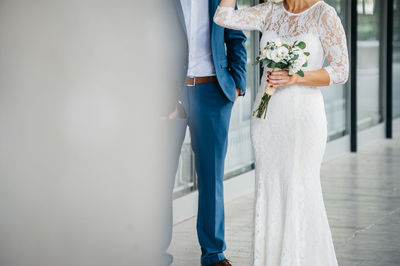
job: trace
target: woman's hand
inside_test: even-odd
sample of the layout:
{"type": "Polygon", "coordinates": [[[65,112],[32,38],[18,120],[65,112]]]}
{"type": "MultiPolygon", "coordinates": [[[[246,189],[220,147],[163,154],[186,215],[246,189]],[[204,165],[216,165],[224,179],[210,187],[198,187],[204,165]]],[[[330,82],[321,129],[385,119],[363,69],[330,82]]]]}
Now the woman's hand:
{"type": "Polygon", "coordinates": [[[285,86],[295,84],[299,81],[298,80],[299,76],[297,74],[289,75],[289,72],[285,70],[279,70],[281,71],[267,72],[267,82],[276,88],[281,86],[285,86]]]}
{"type": "Polygon", "coordinates": [[[235,8],[236,2],[236,0],[221,0],[221,1],[219,5],[225,7],[231,7],[235,8]]]}

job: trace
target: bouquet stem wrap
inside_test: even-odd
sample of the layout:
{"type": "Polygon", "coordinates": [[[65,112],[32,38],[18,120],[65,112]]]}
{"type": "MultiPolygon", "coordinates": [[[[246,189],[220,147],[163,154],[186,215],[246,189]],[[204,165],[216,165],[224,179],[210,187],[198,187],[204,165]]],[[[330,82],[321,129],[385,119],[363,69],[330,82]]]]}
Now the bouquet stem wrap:
{"type": "MultiPolygon", "coordinates": [[[[272,96],[275,92],[276,88],[270,86],[272,85],[268,83],[265,89],[265,91],[262,98],[261,97],[261,101],[257,109],[253,111],[253,117],[255,114],[257,118],[262,118],[264,115],[264,119],[265,119],[267,111],[268,104],[272,96]]],[[[281,69],[276,67],[271,71],[275,72],[280,70],[281,69]]]]}

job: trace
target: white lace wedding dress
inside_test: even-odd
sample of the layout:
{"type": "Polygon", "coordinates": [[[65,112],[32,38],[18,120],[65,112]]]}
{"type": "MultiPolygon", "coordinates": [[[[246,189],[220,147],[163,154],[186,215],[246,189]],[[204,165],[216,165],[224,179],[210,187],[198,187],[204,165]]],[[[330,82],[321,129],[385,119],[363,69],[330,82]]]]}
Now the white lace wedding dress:
{"type": "MultiPolygon", "coordinates": [[[[337,265],[337,261],[322,195],[320,180],[320,167],[327,140],[327,125],[323,97],[318,87],[293,85],[278,88],[269,103],[266,119],[252,118],[251,125],[251,135],[255,153],[256,169],[255,226],[252,259],[252,266],[326,266],[337,265]]],[[[264,47],[267,41],[273,41],[278,38],[285,42],[304,41],[307,45],[307,50],[311,53],[306,71],[321,69],[324,62],[328,58],[329,65],[325,67],[330,77],[330,84],[346,83],[348,76],[348,55],[344,30],[335,10],[323,1],[319,1],[303,12],[294,14],[287,11],[282,3],[276,4],[270,2],[247,8],[236,10],[226,7],[218,7],[213,21],[224,27],[241,30],[259,30],[262,34],[260,47],[264,47]]],[[[256,98],[254,107],[258,106],[266,85],[266,70],[256,98]]]]}

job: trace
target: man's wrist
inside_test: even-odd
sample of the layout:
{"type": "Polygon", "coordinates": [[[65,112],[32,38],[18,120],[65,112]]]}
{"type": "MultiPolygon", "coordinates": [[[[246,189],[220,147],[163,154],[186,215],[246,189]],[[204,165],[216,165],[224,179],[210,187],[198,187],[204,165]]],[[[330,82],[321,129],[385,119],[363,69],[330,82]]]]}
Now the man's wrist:
{"type": "Polygon", "coordinates": [[[244,96],[245,95],[245,91],[239,88],[236,89],[239,90],[239,94],[237,95],[241,96],[244,96]]]}

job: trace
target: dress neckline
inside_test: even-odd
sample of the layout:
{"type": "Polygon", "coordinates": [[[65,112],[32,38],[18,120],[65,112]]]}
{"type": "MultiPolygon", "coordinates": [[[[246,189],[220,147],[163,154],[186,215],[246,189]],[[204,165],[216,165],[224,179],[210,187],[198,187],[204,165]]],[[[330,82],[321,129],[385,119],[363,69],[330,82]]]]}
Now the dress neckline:
{"type": "Polygon", "coordinates": [[[320,0],[316,2],[306,9],[298,13],[293,13],[288,11],[285,7],[282,1],[281,6],[281,7],[284,11],[285,12],[290,15],[296,16],[301,15],[307,12],[311,9],[318,5],[319,4],[325,2],[322,0],[320,0]]]}

